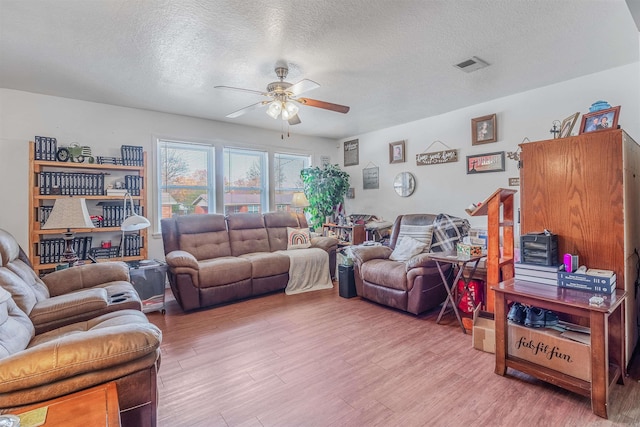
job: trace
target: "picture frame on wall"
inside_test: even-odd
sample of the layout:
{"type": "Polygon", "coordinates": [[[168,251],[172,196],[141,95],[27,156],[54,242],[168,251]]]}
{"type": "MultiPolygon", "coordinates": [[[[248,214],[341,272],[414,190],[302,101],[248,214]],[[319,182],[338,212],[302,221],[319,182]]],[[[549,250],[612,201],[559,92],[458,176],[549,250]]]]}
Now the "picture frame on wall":
{"type": "Polygon", "coordinates": [[[471,123],[472,139],[472,145],[478,145],[497,141],[497,121],[496,114],[489,115],[472,119],[471,123]]]}
{"type": "Polygon", "coordinates": [[[467,174],[473,174],[505,171],[505,151],[497,152],[474,155],[469,155],[466,159],[467,174]]]}
{"type": "Polygon", "coordinates": [[[392,164],[397,163],[401,163],[405,162],[405,140],[394,142],[389,144],[389,163],[392,164]]]}
{"type": "Polygon", "coordinates": [[[612,129],[617,129],[620,110],[620,106],[616,106],[608,109],[601,110],[586,114],[583,114],[580,129],[580,134],[600,131],[612,129]]]}
{"type": "Polygon", "coordinates": [[[359,142],[358,138],[353,140],[347,141],[344,142],[344,166],[353,166],[359,164],[359,142]]]}
{"type": "Polygon", "coordinates": [[[579,116],[579,112],[577,112],[572,115],[564,119],[561,124],[560,129],[560,138],[565,138],[571,136],[571,133],[576,123],[579,116]]]}

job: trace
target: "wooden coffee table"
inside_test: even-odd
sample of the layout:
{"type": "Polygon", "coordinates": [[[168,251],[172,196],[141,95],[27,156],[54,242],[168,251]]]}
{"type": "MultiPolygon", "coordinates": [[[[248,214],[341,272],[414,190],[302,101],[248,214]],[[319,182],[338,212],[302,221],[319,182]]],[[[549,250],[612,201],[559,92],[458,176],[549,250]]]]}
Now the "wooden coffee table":
{"type": "Polygon", "coordinates": [[[121,427],[116,383],[111,382],[42,403],[32,405],[21,409],[17,414],[22,414],[31,410],[48,406],[46,421],[43,426],[51,426],[80,427],[92,426],[121,427]]]}

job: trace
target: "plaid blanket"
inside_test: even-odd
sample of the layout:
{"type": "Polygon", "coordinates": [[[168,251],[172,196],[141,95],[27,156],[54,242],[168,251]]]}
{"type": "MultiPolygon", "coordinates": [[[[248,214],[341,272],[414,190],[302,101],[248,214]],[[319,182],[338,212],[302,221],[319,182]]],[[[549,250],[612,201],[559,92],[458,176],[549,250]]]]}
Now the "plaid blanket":
{"type": "Polygon", "coordinates": [[[434,227],[433,236],[431,247],[431,252],[443,252],[455,250],[455,246],[457,242],[467,235],[470,228],[470,224],[468,220],[443,214],[439,214],[433,222],[434,227]]]}

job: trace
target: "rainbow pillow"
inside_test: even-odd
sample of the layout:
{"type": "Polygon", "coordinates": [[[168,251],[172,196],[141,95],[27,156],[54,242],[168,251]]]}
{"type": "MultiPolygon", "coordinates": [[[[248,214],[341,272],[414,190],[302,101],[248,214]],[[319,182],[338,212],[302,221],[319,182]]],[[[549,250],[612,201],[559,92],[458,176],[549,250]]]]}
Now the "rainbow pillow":
{"type": "Polygon", "coordinates": [[[307,248],[311,247],[310,236],[310,232],[308,228],[300,229],[292,228],[287,226],[287,232],[288,236],[287,243],[287,250],[307,248]]]}

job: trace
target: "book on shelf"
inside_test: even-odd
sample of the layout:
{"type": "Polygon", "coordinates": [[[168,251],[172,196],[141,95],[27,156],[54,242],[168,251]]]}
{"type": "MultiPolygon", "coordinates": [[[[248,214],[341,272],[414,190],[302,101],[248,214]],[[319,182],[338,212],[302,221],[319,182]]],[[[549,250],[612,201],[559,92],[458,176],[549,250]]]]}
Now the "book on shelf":
{"type": "Polygon", "coordinates": [[[57,142],[56,138],[39,136],[35,136],[34,147],[34,159],[37,160],[56,161],[57,147],[57,142]]]}
{"type": "Polygon", "coordinates": [[[599,286],[609,285],[616,282],[617,279],[615,273],[608,277],[595,275],[591,275],[582,273],[571,273],[563,271],[558,271],[558,280],[564,280],[569,282],[582,283],[589,285],[601,285],[599,286]]]}
{"type": "Polygon", "coordinates": [[[552,272],[557,273],[562,265],[563,264],[551,265],[546,265],[534,264],[530,263],[516,262],[513,267],[517,270],[526,270],[541,271],[552,272]]]}
{"type": "Polygon", "coordinates": [[[597,284],[581,282],[558,278],[558,287],[563,288],[580,290],[594,293],[603,294],[614,294],[616,287],[616,281],[611,282],[606,284],[597,284]]]}
{"type": "Polygon", "coordinates": [[[527,276],[543,278],[557,280],[557,274],[560,268],[560,265],[552,266],[537,265],[533,264],[515,263],[514,266],[514,270],[516,277],[521,276],[527,276]]]}

